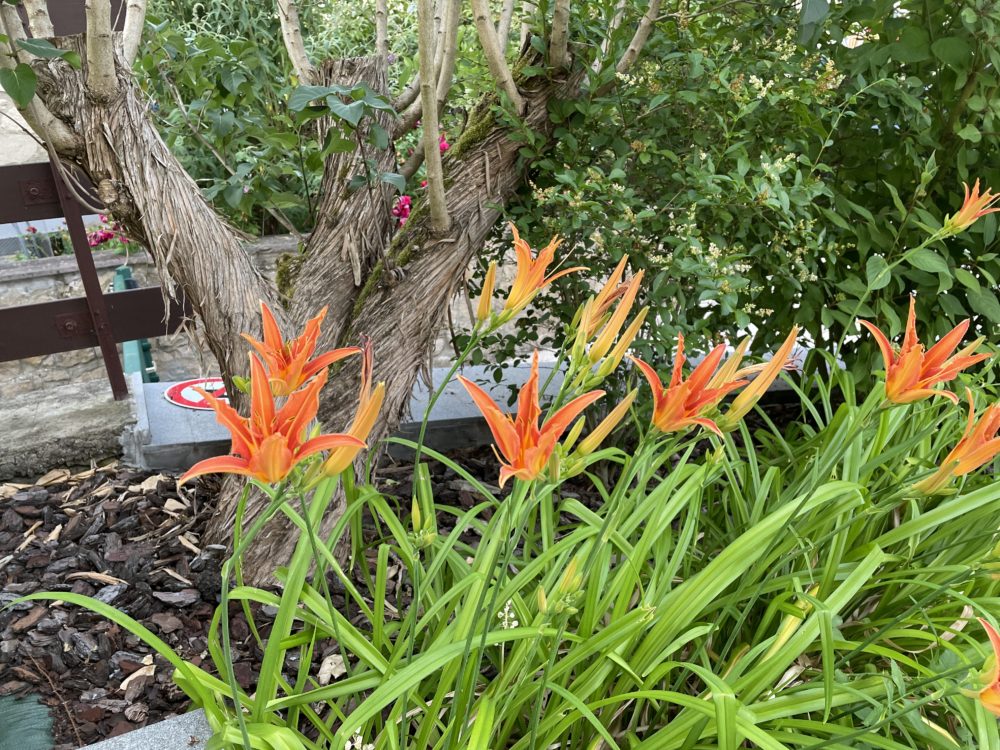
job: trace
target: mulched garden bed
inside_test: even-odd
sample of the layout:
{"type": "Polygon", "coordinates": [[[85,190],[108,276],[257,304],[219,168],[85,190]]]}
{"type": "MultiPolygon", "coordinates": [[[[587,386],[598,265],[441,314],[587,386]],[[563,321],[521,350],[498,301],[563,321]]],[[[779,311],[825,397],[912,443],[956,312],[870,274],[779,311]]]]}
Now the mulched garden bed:
{"type": "MultiPolygon", "coordinates": [[[[211,516],[219,482],[205,477],[177,491],[175,477],[110,466],[72,474],[67,470],[54,470],[30,484],[0,484],[0,608],[34,590],[66,591],[93,596],[131,615],[169,644],[181,657],[198,664],[209,663],[206,634],[218,597],[223,547],[201,544],[202,531],[211,516]]],[[[0,612],[0,695],[36,695],[51,708],[56,736],[55,750],[72,750],[187,711],[188,699],[172,682],[170,665],[128,632],[104,618],[77,607],[61,604],[23,603],[0,612]]],[[[236,604],[231,618],[236,678],[246,688],[254,683],[261,655],[236,604]]],[[[481,499],[464,479],[435,461],[429,461],[437,502],[469,509],[481,499]]],[[[410,507],[412,464],[383,459],[376,482],[384,494],[399,498],[400,508],[410,507]]],[[[498,468],[489,448],[452,452],[452,458],[489,486],[495,485],[498,468]]],[[[589,506],[600,501],[582,479],[564,484],[563,493],[579,496],[589,506]]],[[[767,409],[779,424],[787,424],[800,411],[797,405],[774,403],[767,409]]],[[[266,634],[269,612],[255,607],[254,619],[266,634]]],[[[439,514],[439,530],[446,533],[455,517],[439,514]]],[[[395,596],[404,607],[409,591],[398,585],[395,596]]],[[[332,644],[319,656],[340,659],[332,644]]],[[[343,602],[333,578],[334,603],[343,602]]]]}
{"type": "MultiPolygon", "coordinates": [[[[177,490],[174,477],[111,466],[74,474],[54,470],[32,484],[0,484],[0,608],[25,594],[41,590],[66,591],[93,596],[131,615],[164,640],[183,657],[197,664],[209,661],[205,638],[218,596],[223,547],[201,544],[201,532],[210,517],[218,483],[209,477],[177,490]]],[[[188,700],[171,680],[172,667],[135,637],[107,619],[74,606],[24,602],[0,613],[0,695],[36,695],[52,709],[58,750],[72,750],[187,711],[188,700]]],[[[234,605],[232,623],[236,678],[246,687],[254,683],[260,655],[239,610],[234,605]]],[[[468,484],[449,469],[431,461],[438,500],[454,505],[469,507],[479,500],[468,484]]],[[[386,494],[405,498],[409,507],[411,465],[384,460],[377,483],[386,494]]],[[[488,450],[474,450],[456,456],[463,466],[492,485],[496,478],[496,460],[488,450]]],[[[257,610],[254,620],[266,627],[269,612],[257,610]]]]}

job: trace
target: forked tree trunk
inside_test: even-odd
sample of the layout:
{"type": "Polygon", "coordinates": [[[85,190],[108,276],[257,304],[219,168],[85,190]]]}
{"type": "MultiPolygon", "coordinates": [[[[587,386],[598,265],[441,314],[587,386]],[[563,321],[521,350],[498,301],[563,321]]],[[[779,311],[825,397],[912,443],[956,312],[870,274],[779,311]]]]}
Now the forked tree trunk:
{"type": "MultiPolygon", "coordinates": [[[[335,244],[356,231],[357,214],[344,212],[326,227],[321,216],[294,295],[293,307],[307,315],[325,303],[332,309],[324,336],[329,346],[356,341],[359,335],[370,336],[374,345],[374,379],[386,381],[386,396],[382,414],[369,439],[370,444],[394,431],[406,411],[415,380],[442,323],[442,318],[470,261],[481,249],[500,216],[498,208],[516,192],[526,176],[517,164],[521,143],[511,139],[509,131],[495,116],[496,97],[488,96],[472,111],[466,131],[448,152],[444,163],[447,202],[452,220],[450,229],[440,236],[432,233],[426,203],[419,202],[404,226],[385,247],[368,239],[363,263],[371,268],[362,287],[354,289],[351,271],[335,252],[325,252],[313,261],[320,237],[330,237],[335,244]],[[324,276],[337,282],[333,294],[322,292],[324,276]],[[319,266],[325,273],[312,273],[319,266]]],[[[559,80],[534,80],[524,92],[526,104],[523,125],[541,134],[552,132],[547,109],[551,100],[578,97],[582,73],[559,80]]],[[[294,539],[286,519],[275,519],[248,554],[246,569],[268,571],[289,556],[294,539]]],[[[321,408],[321,417],[329,430],[343,429],[356,405],[357,371],[352,362],[337,378],[321,408]]],[[[227,538],[234,518],[236,492],[224,492],[213,522],[221,540],[227,538]]],[[[338,502],[325,522],[331,528],[344,509],[338,502]]],[[[378,207],[370,205],[361,215],[376,220],[378,207]]],[[[253,516],[264,507],[260,502],[248,514],[253,516]]]]}
{"type": "MultiPolygon", "coordinates": [[[[381,183],[349,192],[347,183],[365,157],[376,158],[381,171],[395,171],[392,151],[338,155],[327,163],[320,216],[292,288],[292,301],[284,317],[289,332],[325,305],[330,306],[321,346],[343,345],[368,335],[374,342],[376,380],[386,381],[386,402],[371,437],[372,442],[394,430],[406,409],[415,378],[438,331],[443,314],[467,266],[499,218],[498,208],[521,186],[524,176],[518,165],[519,142],[510,139],[507,127],[495,118],[496,96],[488,96],[474,109],[464,134],[447,154],[444,165],[451,228],[438,236],[430,230],[427,206],[419,200],[405,227],[395,232],[390,187],[381,183]]],[[[86,151],[75,161],[98,186],[105,205],[152,253],[166,288],[182,288],[200,318],[209,345],[226,377],[246,371],[247,353],[239,333],[259,331],[258,302],[265,299],[280,314],[277,291],[257,272],[236,231],[217,216],[158,135],[132,77],[119,66],[120,92],[107,104],[87,98],[80,73],[57,59],[38,63],[40,97],[86,142],[86,151]]],[[[525,101],[524,126],[545,135],[551,131],[547,111],[550,100],[577,97],[583,74],[575,72],[560,80],[532,79],[521,85],[525,101]]],[[[328,390],[320,415],[329,431],[348,425],[356,405],[356,366],[348,365],[328,390]]],[[[244,570],[266,572],[286,560],[294,540],[287,526],[277,521],[250,552],[244,570]]],[[[385,91],[385,69],[380,60],[364,59],[328,63],[321,72],[329,82],[366,81],[373,89],[385,91]]],[[[236,493],[224,492],[208,536],[227,540],[231,532],[236,493]]],[[[86,55],[81,37],[68,37],[56,43],[86,55]]],[[[247,510],[251,518],[263,508],[258,501],[247,510]]],[[[332,524],[342,508],[334,508],[329,520],[332,524]]]]}

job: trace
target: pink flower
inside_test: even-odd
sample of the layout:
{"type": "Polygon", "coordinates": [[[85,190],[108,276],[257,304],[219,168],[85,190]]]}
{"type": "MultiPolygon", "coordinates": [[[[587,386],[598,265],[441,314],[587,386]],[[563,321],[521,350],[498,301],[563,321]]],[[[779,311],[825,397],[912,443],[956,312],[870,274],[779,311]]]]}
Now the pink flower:
{"type": "Polygon", "coordinates": [[[451,145],[447,141],[445,132],[440,135],[439,144],[440,152],[443,153],[449,149],[451,145]]]}
{"type": "Polygon", "coordinates": [[[26,229],[27,232],[33,234],[37,233],[37,228],[33,226],[29,225],[26,229]]]}
{"type": "Polygon", "coordinates": [[[99,216],[99,220],[100,220],[102,224],[106,224],[108,222],[108,218],[105,214],[100,214],[99,216]]]}
{"type": "Polygon", "coordinates": [[[420,187],[422,188],[426,188],[427,184],[427,180],[423,180],[422,182],[421,180],[420,187]]]}
{"type": "Polygon", "coordinates": [[[406,195],[402,195],[397,198],[395,205],[391,211],[392,216],[396,217],[399,221],[400,225],[404,224],[411,212],[412,200],[410,196],[406,195]]]}

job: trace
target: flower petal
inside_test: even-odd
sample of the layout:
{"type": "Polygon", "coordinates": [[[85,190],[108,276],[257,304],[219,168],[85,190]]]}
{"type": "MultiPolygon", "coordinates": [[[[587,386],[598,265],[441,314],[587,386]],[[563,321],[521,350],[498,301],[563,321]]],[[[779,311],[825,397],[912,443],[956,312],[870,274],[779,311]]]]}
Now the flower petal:
{"type": "Polygon", "coordinates": [[[234,456],[221,456],[203,460],[195,464],[178,479],[177,486],[181,486],[196,476],[215,473],[227,473],[251,476],[248,460],[234,456]]]}

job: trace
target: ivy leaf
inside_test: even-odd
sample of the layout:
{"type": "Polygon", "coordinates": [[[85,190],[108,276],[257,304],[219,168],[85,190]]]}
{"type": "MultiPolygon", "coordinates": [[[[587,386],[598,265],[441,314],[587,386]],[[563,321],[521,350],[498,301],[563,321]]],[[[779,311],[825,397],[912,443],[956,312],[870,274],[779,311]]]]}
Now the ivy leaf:
{"type": "Polygon", "coordinates": [[[931,273],[950,273],[951,269],[947,261],[935,252],[927,248],[922,248],[912,251],[907,254],[906,258],[909,263],[920,270],[931,273]]]}
{"type": "Polygon", "coordinates": [[[891,278],[890,270],[886,261],[881,255],[873,255],[868,260],[866,266],[866,276],[869,289],[874,291],[885,287],[890,282],[891,278]]]}
{"type": "Polygon", "coordinates": [[[0,86],[13,100],[18,107],[22,109],[28,106],[35,94],[37,82],[37,78],[32,68],[28,64],[20,63],[12,69],[0,69],[0,86]]]}

